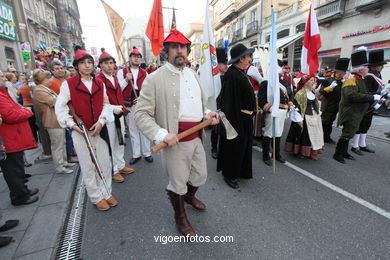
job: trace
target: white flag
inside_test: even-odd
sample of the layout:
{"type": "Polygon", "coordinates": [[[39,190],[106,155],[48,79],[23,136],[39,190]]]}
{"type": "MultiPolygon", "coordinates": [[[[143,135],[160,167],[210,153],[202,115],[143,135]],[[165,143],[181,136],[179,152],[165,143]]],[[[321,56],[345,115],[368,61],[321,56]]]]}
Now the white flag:
{"type": "Polygon", "coordinates": [[[208,102],[207,107],[212,110],[216,110],[216,99],[220,93],[221,87],[220,72],[219,74],[218,63],[216,53],[215,43],[213,37],[212,30],[209,17],[209,0],[206,0],[206,6],[205,19],[203,31],[203,36],[201,48],[202,54],[201,58],[200,71],[200,78],[202,86],[206,93],[208,97],[208,102]]]}
{"type": "Polygon", "coordinates": [[[268,101],[272,106],[271,116],[276,118],[274,128],[275,126],[274,133],[278,134],[280,130],[278,126],[279,124],[276,120],[279,120],[279,110],[280,96],[279,81],[277,56],[276,39],[276,31],[275,24],[276,26],[275,13],[272,7],[272,26],[270,42],[270,56],[269,65],[270,63],[269,71],[269,75],[267,91],[267,97],[268,101]]]}

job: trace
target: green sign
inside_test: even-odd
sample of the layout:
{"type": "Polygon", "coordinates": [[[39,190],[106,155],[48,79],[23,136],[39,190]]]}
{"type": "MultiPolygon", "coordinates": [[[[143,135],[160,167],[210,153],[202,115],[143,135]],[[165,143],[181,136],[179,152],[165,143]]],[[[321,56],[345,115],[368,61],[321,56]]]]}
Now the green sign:
{"type": "Polygon", "coordinates": [[[13,41],[17,41],[16,22],[13,12],[13,8],[10,6],[0,1],[0,37],[8,39],[13,41]]]}

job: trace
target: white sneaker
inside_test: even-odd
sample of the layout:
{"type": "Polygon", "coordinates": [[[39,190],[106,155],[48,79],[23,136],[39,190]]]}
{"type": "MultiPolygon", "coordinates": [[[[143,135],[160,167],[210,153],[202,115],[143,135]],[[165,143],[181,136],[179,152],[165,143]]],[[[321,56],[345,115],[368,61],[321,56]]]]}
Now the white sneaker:
{"type": "Polygon", "coordinates": [[[61,171],[57,173],[64,174],[69,174],[73,172],[73,170],[65,168],[61,171]]]}
{"type": "Polygon", "coordinates": [[[71,167],[75,166],[75,163],[70,163],[66,162],[62,165],[65,167],[71,167]]]}

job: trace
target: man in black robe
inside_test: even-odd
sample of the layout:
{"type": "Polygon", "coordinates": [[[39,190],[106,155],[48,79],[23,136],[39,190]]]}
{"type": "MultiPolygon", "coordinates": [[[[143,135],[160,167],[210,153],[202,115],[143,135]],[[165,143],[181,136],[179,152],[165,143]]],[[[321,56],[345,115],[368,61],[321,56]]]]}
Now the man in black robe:
{"type": "Polygon", "coordinates": [[[254,48],[248,49],[242,44],[237,44],[231,48],[231,59],[227,64],[232,64],[228,69],[224,76],[221,92],[219,98],[220,109],[224,112],[227,118],[239,135],[235,139],[227,140],[225,131],[221,131],[219,146],[218,161],[217,171],[222,170],[225,182],[231,187],[235,189],[239,188],[238,181],[239,177],[247,179],[252,178],[252,152],[253,130],[253,114],[256,108],[255,96],[249,79],[244,71],[247,67],[251,59],[250,55],[254,52],[254,48]]]}

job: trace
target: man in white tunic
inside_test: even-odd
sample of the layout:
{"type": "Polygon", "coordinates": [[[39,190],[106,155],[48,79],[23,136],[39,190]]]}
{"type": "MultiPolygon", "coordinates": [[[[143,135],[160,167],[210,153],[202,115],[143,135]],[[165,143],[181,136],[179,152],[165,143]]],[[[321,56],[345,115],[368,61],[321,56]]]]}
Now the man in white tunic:
{"type": "Polygon", "coordinates": [[[196,198],[195,194],[199,186],[205,184],[207,176],[206,158],[201,138],[201,133],[197,132],[179,141],[177,137],[178,133],[186,130],[198,124],[205,118],[213,118],[213,124],[219,123],[219,115],[206,109],[207,97],[200,85],[199,79],[195,72],[185,66],[185,62],[190,50],[190,41],[181,33],[174,28],[164,41],[164,51],[168,57],[168,63],[149,75],[144,82],[134,117],[137,125],[144,135],[156,143],[165,142],[170,146],[161,151],[164,169],[170,179],[167,188],[168,194],[175,212],[176,226],[183,235],[195,236],[195,232],[188,220],[184,208],[184,202],[188,203],[198,210],[205,210],[205,204],[196,198]]]}

